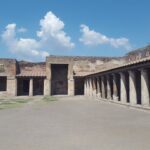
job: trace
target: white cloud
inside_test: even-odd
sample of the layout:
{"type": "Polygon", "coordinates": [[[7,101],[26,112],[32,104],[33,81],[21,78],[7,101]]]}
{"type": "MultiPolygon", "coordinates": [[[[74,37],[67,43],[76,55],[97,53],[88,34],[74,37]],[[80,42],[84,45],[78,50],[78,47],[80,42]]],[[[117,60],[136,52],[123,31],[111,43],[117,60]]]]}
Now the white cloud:
{"type": "Polygon", "coordinates": [[[2,38],[4,42],[7,46],[10,52],[14,53],[18,55],[22,57],[20,58],[30,58],[34,56],[43,57],[46,55],[48,55],[48,52],[44,51],[40,51],[40,46],[39,42],[34,39],[28,38],[17,38],[16,35],[16,25],[14,22],[13,24],[9,24],[7,25],[5,30],[2,35],[2,38]]]}
{"type": "Polygon", "coordinates": [[[64,24],[62,21],[51,12],[49,12],[45,15],[44,19],[42,19],[40,20],[40,24],[41,28],[40,31],[37,31],[37,35],[40,39],[41,38],[42,43],[43,43],[50,46],[53,49],[70,49],[74,48],[75,44],[71,42],[71,38],[68,36],[66,34],[63,30],[65,25],[64,24]]]}
{"type": "Polygon", "coordinates": [[[93,30],[90,30],[88,26],[83,24],[79,27],[81,27],[82,36],[81,37],[79,40],[81,42],[85,45],[94,46],[105,44],[108,44],[116,48],[117,48],[121,47],[127,49],[128,51],[131,47],[131,46],[128,39],[123,37],[121,38],[113,38],[107,37],[107,36],[93,30]]]}
{"type": "Polygon", "coordinates": [[[38,30],[37,33],[38,40],[36,39],[30,38],[26,38],[18,37],[17,33],[20,32],[24,32],[28,31],[24,28],[16,29],[16,25],[15,23],[9,24],[6,27],[1,37],[3,41],[10,51],[18,56],[23,59],[41,58],[43,58],[49,55],[49,53],[53,50],[61,50],[72,49],[75,45],[75,44],[71,42],[71,38],[68,36],[66,34],[63,30],[64,28],[64,23],[57,17],[51,12],[48,12],[43,19],[40,20],[40,24],[41,28],[39,32],[38,30]],[[43,51],[43,49],[45,49],[48,51],[43,51]]]}

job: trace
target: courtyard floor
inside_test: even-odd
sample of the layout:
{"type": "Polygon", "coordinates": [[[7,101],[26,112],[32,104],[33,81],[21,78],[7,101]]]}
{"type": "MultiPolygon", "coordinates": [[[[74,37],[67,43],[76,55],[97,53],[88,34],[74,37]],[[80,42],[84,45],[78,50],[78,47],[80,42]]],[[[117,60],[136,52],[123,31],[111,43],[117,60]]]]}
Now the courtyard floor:
{"type": "Polygon", "coordinates": [[[19,104],[22,104],[14,107],[7,107],[6,104],[4,108],[0,109],[0,150],[150,150],[150,112],[141,110],[133,109],[118,105],[96,100],[94,98],[78,96],[76,97],[57,97],[50,100],[39,97],[35,97],[34,100],[31,100],[27,103],[24,102],[26,99],[22,102],[19,97],[19,104]]]}

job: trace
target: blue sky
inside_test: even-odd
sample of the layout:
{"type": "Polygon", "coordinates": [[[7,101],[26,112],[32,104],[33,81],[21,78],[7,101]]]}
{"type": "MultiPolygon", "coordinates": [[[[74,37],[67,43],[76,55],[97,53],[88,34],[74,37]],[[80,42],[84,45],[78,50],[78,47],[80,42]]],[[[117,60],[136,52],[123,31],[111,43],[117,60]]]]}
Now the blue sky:
{"type": "Polygon", "coordinates": [[[46,55],[64,55],[111,56],[122,56],[131,50],[142,47],[150,43],[150,8],[149,10],[150,0],[78,0],[65,0],[61,1],[55,0],[1,0],[0,3],[0,49],[1,57],[31,60],[44,60],[46,55]]]}

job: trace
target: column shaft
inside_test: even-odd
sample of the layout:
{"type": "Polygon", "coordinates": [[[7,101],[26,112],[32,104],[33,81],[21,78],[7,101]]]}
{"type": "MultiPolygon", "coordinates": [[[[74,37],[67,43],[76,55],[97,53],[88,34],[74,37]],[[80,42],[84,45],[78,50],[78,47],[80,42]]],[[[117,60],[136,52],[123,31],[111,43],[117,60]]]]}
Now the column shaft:
{"type": "Polygon", "coordinates": [[[101,88],[102,92],[102,98],[105,98],[105,87],[104,83],[105,85],[104,81],[104,77],[102,75],[101,80],[101,86],[102,90],[101,88]]]}
{"type": "Polygon", "coordinates": [[[98,76],[97,79],[97,97],[100,97],[100,81],[98,76]]]}
{"type": "Polygon", "coordinates": [[[120,92],[121,96],[121,102],[123,103],[127,103],[127,97],[126,84],[125,73],[120,73],[121,79],[121,94],[120,92]]]}
{"type": "Polygon", "coordinates": [[[117,78],[115,74],[113,74],[113,100],[117,100],[118,102],[118,95],[117,82],[117,78]]]}
{"type": "Polygon", "coordinates": [[[133,71],[129,71],[129,83],[130,97],[130,104],[132,105],[136,105],[137,103],[137,97],[136,88],[135,77],[135,73],[133,71]]]}
{"type": "Polygon", "coordinates": [[[93,90],[92,95],[95,96],[96,96],[96,85],[95,78],[94,76],[92,80],[93,90]]]}
{"type": "Polygon", "coordinates": [[[93,89],[92,84],[92,78],[89,78],[89,82],[90,88],[89,92],[90,90],[89,95],[92,96],[93,89]]]}
{"type": "Polygon", "coordinates": [[[149,87],[148,83],[149,83],[148,79],[148,75],[147,71],[143,69],[142,71],[141,69],[141,101],[142,105],[149,106],[150,102],[149,95],[149,87]]]}
{"type": "Polygon", "coordinates": [[[30,79],[29,88],[29,96],[33,96],[33,78],[30,79]]]}
{"type": "Polygon", "coordinates": [[[51,94],[51,80],[47,79],[45,79],[44,82],[44,96],[50,96],[51,94]]]}
{"type": "Polygon", "coordinates": [[[111,100],[109,99],[111,99],[111,91],[110,78],[108,74],[107,79],[107,99],[111,100]]]}
{"type": "Polygon", "coordinates": [[[85,79],[84,82],[84,95],[87,96],[87,79],[85,79]]]}

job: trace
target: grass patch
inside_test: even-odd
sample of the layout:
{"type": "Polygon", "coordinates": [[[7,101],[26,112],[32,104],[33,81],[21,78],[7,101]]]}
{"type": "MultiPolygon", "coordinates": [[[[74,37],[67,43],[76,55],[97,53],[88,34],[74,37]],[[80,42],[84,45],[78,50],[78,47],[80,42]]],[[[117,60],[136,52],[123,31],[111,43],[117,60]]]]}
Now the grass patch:
{"type": "Polygon", "coordinates": [[[51,96],[45,96],[44,95],[43,100],[47,102],[55,101],[59,100],[55,97],[51,96]]]}
{"type": "Polygon", "coordinates": [[[7,103],[3,103],[1,104],[0,105],[0,109],[4,109],[13,108],[20,106],[20,104],[18,103],[9,103],[5,104],[7,103]]]}
{"type": "Polygon", "coordinates": [[[2,100],[0,104],[0,109],[14,108],[19,107],[17,106],[22,106],[24,104],[29,102],[31,100],[29,99],[11,99],[7,100],[2,100]]]}
{"type": "Polygon", "coordinates": [[[14,108],[23,106],[28,103],[32,101],[33,102],[37,104],[43,102],[41,103],[46,102],[46,103],[49,102],[55,101],[59,100],[55,97],[51,96],[43,96],[45,97],[39,97],[41,98],[37,97],[30,98],[32,97],[24,98],[1,98],[0,103],[0,110],[3,109],[14,108]]]}

